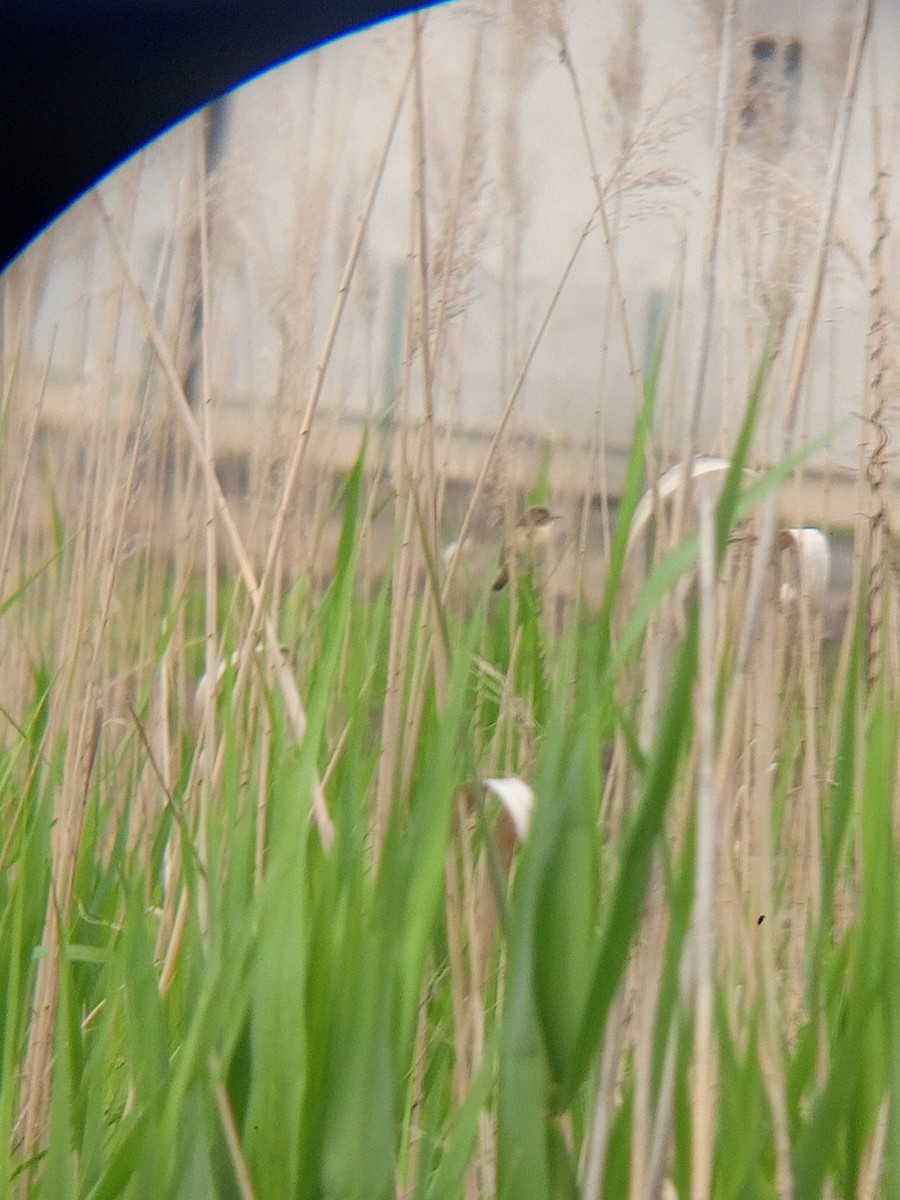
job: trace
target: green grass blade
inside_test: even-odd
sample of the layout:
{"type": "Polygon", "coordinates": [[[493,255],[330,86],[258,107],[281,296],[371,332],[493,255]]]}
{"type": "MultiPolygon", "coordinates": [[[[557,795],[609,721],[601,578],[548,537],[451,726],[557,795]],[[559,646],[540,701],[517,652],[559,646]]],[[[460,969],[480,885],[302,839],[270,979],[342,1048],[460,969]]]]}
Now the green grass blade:
{"type": "Polygon", "coordinates": [[[595,834],[600,800],[595,754],[590,752],[583,733],[572,754],[569,768],[556,795],[547,799],[548,808],[552,808],[555,826],[539,886],[534,926],[534,985],[539,1019],[553,1079],[558,1087],[571,1076],[580,1019],[585,1005],[588,966],[596,925],[598,901],[599,865],[595,834]]]}
{"type": "Polygon", "coordinates": [[[478,1125],[494,1084],[494,1073],[496,1066],[497,1031],[494,1027],[484,1053],[483,1061],[471,1085],[468,1095],[453,1116],[437,1166],[431,1174],[426,1192],[427,1200],[455,1200],[460,1195],[464,1175],[476,1144],[478,1125]]]}
{"type": "Polygon", "coordinates": [[[78,1191],[75,1150],[75,1097],[74,1060],[76,1053],[72,1044],[71,981],[71,970],[65,954],[65,943],[61,934],[59,950],[60,955],[52,1075],[49,1137],[40,1188],[46,1196],[76,1196],[78,1191]]]}
{"type": "Polygon", "coordinates": [[[274,846],[259,900],[258,931],[255,939],[250,1022],[253,1066],[245,1122],[245,1150],[259,1200],[298,1195],[301,1120],[306,1083],[307,1055],[304,1002],[306,979],[307,918],[304,879],[308,839],[307,824],[314,770],[308,755],[294,752],[274,782],[272,802],[281,812],[277,831],[278,843],[274,846]]]}
{"type": "Polygon", "coordinates": [[[654,745],[648,756],[648,767],[634,816],[625,834],[600,936],[591,966],[585,1007],[581,1017],[578,1038],[566,1095],[570,1098],[589,1070],[601,1038],[608,1011],[621,979],[638,925],[657,841],[661,833],[665,811],[674,785],[681,753],[691,729],[691,696],[697,657],[697,618],[695,609],[690,616],[687,630],[678,653],[654,745]]]}

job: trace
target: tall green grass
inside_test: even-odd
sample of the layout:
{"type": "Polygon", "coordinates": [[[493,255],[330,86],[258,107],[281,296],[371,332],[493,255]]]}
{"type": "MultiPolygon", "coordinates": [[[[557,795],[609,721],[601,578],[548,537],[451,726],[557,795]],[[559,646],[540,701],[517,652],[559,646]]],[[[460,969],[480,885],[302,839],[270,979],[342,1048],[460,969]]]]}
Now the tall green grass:
{"type": "MultiPolygon", "coordinates": [[[[824,440],[789,453],[821,291],[839,171],[827,186],[810,298],[787,383],[781,461],[747,482],[767,371],[754,379],[711,527],[656,505],[654,545],[632,545],[633,518],[657,458],[673,458],[656,409],[681,401],[677,369],[664,379],[662,342],[640,372],[618,263],[617,230],[630,222],[623,181],[656,186],[634,153],[653,131],[636,59],[620,160],[606,177],[561,9],[530,29],[510,10],[510,98],[526,94],[526,63],[548,32],[571,89],[596,200],[522,356],[525,197],[513,102],[499,138],[503,175],[487,189],[480,75],[484,28],[475,28],[462,139],[437,155],[422,58],[422,25],[352,237],[319,358],[316,307],[292,303],[321,289],[326,249],[272,288],[285,360],[275,408],[293,411],[298,378],[311,376],[303,419],[273,423],[295,448],[253,441],[246,499],[230,505],[216,477],[211,403],[201,424],[180,386],[178,297],[142,292],[125,238],[137,192],[100,218],[121,270],[121,293],[94,352],[107,380],[94,399],[113,415],[70,451],[30,417],[30,386],[14,379],[2,405],[0,459],[21,485],[0,499],[0,650],[5,676],[0,768],[0,1192],[25,1199],[506,1200],[897,1196],[900,1192],[900,1027],[895,814],[898,706],[890,642],[861,574],[839,655],[824,653],[812,613],[783,604],[772,563],[754,575],[758,509],[824,440]],[[573,589],[555,609],[548,581],[526,576],[502,593],[447,578],[438,532],[465,539],[492,505],[510,515],[521,480],[501,462],[505,430],[567,280],[596,222],[602,234],[610,325],[625,347],[638,421],[611,531],[606,481],[593,477],[606,437],[598,404],[578,547],[585,556],[593,501],[602,500],[604,572],[596,611],[573,589]],[[405,363],[384,404],[393,413],[334,494],[328,447],[308,452],[323,391],[359,371],[352,353],[332,379],[341,320],[409,83],[414,152],[411,250],[420,292],[391,324],[390,355],[405,363]],[[507,392],[460,529],[440,529],[444,486],[433,417],[453,397],[484,232],[502,248],[498,348],[507,392]],[[154,357],[137,396],[112,383],[127,296],[154,357]],[[530,833],[520,845],[485,779],[521,776],[536,794],[530,833]],[[711,815],[715,827],[712,912],[698,885],[711,815]],[[703,1011],[702,933],[712,935],[712,1006],[703,1011]],[[394,517],[387,555],[372,549],[382,506],[394,517]],[[211,537],[188,536],[203,484],[211,537]],[[223,671],[202,704],[194,686],[216,658],[223,671]],[[490,192],[501,222],[485,225],[481,196],[490,192]],[[427,421],[413,446],[418,389],[427,421]],[[717,581],[704,591],[700,554],[717,581]]],[[[301,165],[295,252],[348,207],[301,165]]],[[[713,237],[704,274],[707,335],[675,346],[677,358],[698,358],[699,404],[717,301],[713,237]]],[[[535,472],[530,502],[553,503],[552,444],[535,472]]],[[[724,181],[729,115],[722,89],[717,171],[724,181]]],[[[731,303],[723,304],[722,348],[758,331],[733,328],[731,303]]],[[[597,397],[615,393],[604,330],[597,397]]],[[[9,293],[26,322],[41,280],[9,293]]],[[[209,245],[183,269],[211,281],[209,245]]],[[[787,324],[763,358],[767,369],[783,351],[787,324]]],[[[198,361],[215,335],[204,316],[198,361]]]]}
{"type": "MultiPolygon", "coordinates": [[[[31,678],[31,700],[6,737],[0,769],[4,837],[0,879],[3,1008],[0,1113],[4,1190],[31,1197],[460,1197],[616,1197],[662,1173],[679,1196],[690,1194],[694,1010],[691,1000],[698,607],[691,598],[666,674],[665,694],[650,745],[638,744],[639,679],[649,631],[698,551],[694,534],[651,569],[630,614],[624,612],[627,526],[639,488],[626,489],[602,614],[577,613],[550,636],[538,589],[524,578],[514,599],[485,597],[469,617],[447,616],[447,687],[407,662],[403,693],[424,685],[408,792],[397,796],[381,845],[372,839],[372,798],[380,753],[389,640],[391,575],[375,590],[356,587],[367,487],[361,460],[341,490],[342,529],[333,577],[321,599],[300,584],[281,601],[282,635],[303,631],[294,652],[308,722],[299,745],[263,663],[247,689],[226,669],[216,705],[223,764],[208,808],[197,797],[212,754],[170,692],[168,792],[153,756],[158,681],[178,654],[196,672],[204,619],[195,586],[159,589],[157,618],[182,634],[158,638],[130,719],[104,723],[94,765],[84,768],[84,819],[72,850],[70,898],[58,894],[58,827],[74,726],[49,716],[70,697],[50,641],[31,678]],[[49,1031],[47,1117],[27,1148],[18,1121],[38,965],[53,954],[59,973],[49,1031]],[[490,844],[495,814],[479,783],[496,761],[527,776],[537,796],[533,827],[506,877],[490,844]],[[326,851],[309,816],[315,778],[323,778],[337,837],[326,851]],[[635,1141],[643,1104],[653,1144],[635,1141]],[[157,801],[137,821],[141,787],[157,801]],[[606,1078],[603,1053],[619,1045],[606,1078]]],[[[799,975],[787,956],[790,878],[804,868],[779,846],[793,772],[781,771],[781,801],[756,779],[753,858],[766,857],[775,911],[756,913],[727,843],[720,846],[712,1194],[823,1196],[892,1195],[897,1184],[898,938],[893,818],[898,704],[888,683],[870,695],[862,678],[862,617],[831,687],[821,768],[821,893],[804,918],[805,950],[799,975]]],[[[751,405],[718,510],[717,550],[723,570],[731,531],[754,498],[740,481],[755,407],[751,405]]],[[[753,746],[742,742],[718,762],[725,827],[731,794],[752,771],[753,746]]],[[[56,563],[13,596],[3,619],[22,618],[25,605],[51,604],[56,563]]],[[[725,755],[726,696],[744,686],[722,636],[718,720],[725,755]]],[[[221,592],[224,658],[240,643],[242,603],[221,592]]],[[[775,712],[779,697],[750,700],[748,713],[775,712]]],[[[778,726],[791,729],[792,713],[778,708],[778,726]]],[[[645,450],[636,438],[632,462],[636,473],[645,450]]]]}

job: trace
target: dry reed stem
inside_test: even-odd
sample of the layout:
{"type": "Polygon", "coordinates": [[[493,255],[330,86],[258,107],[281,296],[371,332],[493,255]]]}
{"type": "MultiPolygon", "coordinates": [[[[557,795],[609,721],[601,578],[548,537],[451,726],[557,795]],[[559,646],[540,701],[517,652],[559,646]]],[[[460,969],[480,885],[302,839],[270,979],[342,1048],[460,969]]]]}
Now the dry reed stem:
{"type": "Polygon", "coordinates": [[[437,575],[439,511],[438,480],[436,474],[434,443],[434,391],[436,370],[444,340],[451,281],[457,261],[457,247],[463,201],[475,139],[477,83],[480,66],[482,40],[477,38],[470,72],[468,101],[464,121],[463,144],[448,223],[444,233],[444,259],[434,332],[430,320],[429,244],[427,221],[427,187],[424,90],[422,76],[422,22],[418,13],[413,20],[416,101],[414,108],[413,134],[415,158],[415,229],[416,257],[419,268],[420,309],[418,326],[422,364],[424,415],[419,443],[420,458],[424,458],[425,505],[423,513],[413,481],[411,494],[416,504],[433,604],[427,606],[432,624],[432,653],[438,704],[442,707],[447,685],[447,657],[449,650],[443,616],[443,607],[437,575]]]}
{"type": "MultiPolygon", "coordinates": [[[[694,970],[695,1039],[694,1044],[692,1145],[691,1150],[691,1200],[705,1200],[710,1195],[715,1137],[715,1113],[716,1069],[713,1034],[713,1013],[715,978],[715,907],[718,830],[715,764],[717,662],[715,516],[712,494],[704,488],[699,497],[699,616],[700,624],[697,696],[697,743],[699,764],[696,804],[696,848],[693,932],[695,941],[694,970]]],[[[726,19],[726,28],[733,19],[733,6],[726,19]]]]}
{"type": "Polygon", "coordinates": [[[51,1097],[51,1075],[60,972],[60,928],[67,924],[72,896],[72,887],[102,723],[102,714],[96,695],[96,688],[90,685],[84,698],[77,738],[69,749],[63,781],[54,804],[54,823],[51,838],[51,887],[48,899],[42,941],[44,954],[39,963],[28,1039],[20,1086],[20,1109],[13,1138],[15,1144],[21,1145],[25,1158],[31,1158],[39,1147],[47,1126],[51,1097]]]}
{"type": "Polygon", "coordinates": [[[400,777],[404,722],[405,684],[409,674],[409,658],[412,642],[411,636],[417,590],[418,551],[424,543],[414,538],[415,502],[411,490],[412,472],[408,456],[409,404],[413,330],[412,308],[407,307],[404,332],[403,368],[397,394],[400,407],[397,446],[397,495],[394,512],[397,547],[393,557],[393,570],[387,678],[384,698],[376,790],[372,821],[372,841],[373,861],[378,864],[400,777]]]}
{"type": "MultiPolygon", "coordinates": [[[[754,758],[754,801],[751,819],[754,875],[752,889],[758,911],[769,918],[759,928],[756,942],[758,957],[756,976],[760,983],[762,1002],[762,1027],[758,1045],[758,1056],[772,1116],[775,1156],[775,1188],[780,1200],[788,1200],[794,1193],[781,1031],[782,1025],[776,982],[778,977],[774,941],[778,933],[772,854],[772,768],[777,759],[775,726],[771,718],[759,721],[752,751],[754,758]]],[[[774,657],[768,649],[775,634],[771,627],[776,615],[774,603],[770,603],[763,614],[767,624],[753,666],[753,687],[758,712],[771,712],[771,699],[779,694],[774,657]]]]}
{"type": "Polygon", "coordinates": [[[612,304],[610,300],[606,305],[603,318],[594,417],[591,427],[588,456],[588,472],[581,498],[581,510],[576,547],[576,567],[575,594],[578,599],[584,598],[591,509],[593,498],[598,490],[598,479],[601,499],[601,529],[604,546],[610,546],[608,492],[606,473],[606,421],[605,384],[608,359],[612,304]]]}
{"type": "MultiPolygon", "coordinates": [[[[487,965],[492,946],[498,908],[485,875],[483,861],[474,860],[472,841],[472,813],[477,802],[470,789],[460,789],[455,798],[456,835],[447,855],[447,903],[449,962],[451,982],[455,1055],[452,1076],[453,1097],[458,1105],[465,1100],[473,1077],[480,1069],[484,1056],[486,1018],[484,1004],[487,965]]],[[[484,1130],[480,1127],[481,1150],[475,1161],[468,1163],[463,1182],[465,1200],[475,1200],[488,1193],[483,1177],[487,1156],[484,1130]]]]}
{"type": "MultiPolygon", "coordinates": [[[[407,477],[405,471],[401,475],[401,500],[397,506],[397,520],[402,522],[399,548],[395,557],[388,652],[388,666],[384,701],[376,794],[373,815],[373,855],[378,862],[394,799],[394,791],[397,783],[402,732],[402,718],[405,680],[407,676],[416,585],[414,572],[413,541],[414,509],[407,491],[407,477]]],[[[404,452],[405,437],[401,441],[401,456],[404,452]]]]}
{"type": "Polygon", "coordinates": [[[662,976],[668,911],[664,901],[661,873],[657,862],[653,869],[644,908],[645,914],[638,951],[630,964],[632,1013],[630,1020],[633,1043],[632,1077],[633,1083],[631,1149],[631,1170],[629,1182],[630,1200],[641,1200],[644,1194],[651,1143],[653,1097],[653,1033],[662,976]]]}
{"type": "Polygon", "coordinates": [[[395,1194],[398,1200],[411,1200],[415,1194],[421,1143],[423,1139],[421,1123],[418,1117],[425,1100],[424,1086],[427,1051],[429,981],[425,975],[422,982],[417,1015],[417,1026],[412,1069],[410,1114],[407,1128],[406,1177],[409,1182],[404,1185],[398,1171],[395,1194]]]}
{"type": "MultiPolygon", "coordinates": [[[[454,1059],[451,1078],[452,1095],[457,1106],[465,1100],[473,1078],[483,1062],[485,1020],[484,1005],[485,967],[491,947],[496,919],[496,906],[479,864],[474,860],[472,850],[473,812],[477,802],[472,791],[478,784],[458,790],[454,800],[454,838],[448,849],[446,861],[446,903],[449,968],[453,1014],[454,1059]]],[[[464,1176],[463,1189],[466,1200],[475,1200],[484,1193],[479,1181],[479,1162],[471,1161],[464,1176]]]]}
{"type": "Polygon", "coordinates": [[[499,700],[496,728],[490,751],[491,771],[497,770],[497,760],[501,744],[505,746],[505,757],[502,767],[502,774],[507,775],[515,773],[516,769],[513,752],[514,748],[514,734],[521,721],[517,719],[521,703],[515,693],[515,681],[522,641],[522,625],[511,621],[511,631],[508,664],[505,674],[498,671],[495,676],[503,684],[499,700]]]}
{"type": "Polygon", "coordinates": [[[704,300],[694,379],[689,401],[688,435],[682,451],[683,486],[677,495],[673,537],[680,539],[685,515],[692,489],[692,460],[700,445],[704,398],[716,311],[718,254],[723,213],[723,203],[730,137],[730,118],[734,83],[737,0],[729,0],[722,24],[714,145],[715,174],[712,201],[706,228],[701,281],[701,290],[704,300]]]}
{"type": "MultiPolygon", "coordinates": [[[[427,700],[427,686],[430,675],[431,653],[430,622],[429,618],[430,604],[430,595],[426,595],[423,601],[414,641],[410,686],[405,706],[405,718],[401,735],[402,755],[400,762],[399,796],[405,804],[409,794],[417,757],[417,743],[427,700]]],[[[410,618],[414,614],[410,605],[410,618]]]]}
{"type": "Polygon", "coordinates": [[[430,548],[433,559],[438,556],[438,542],[434,440],[434,385],[431,336],[428,317],[430,306],[429,256],[427,210],[428,188],[425,137],[425,112],[422,61],[422,15],[416,11],[412,18],[415,103],[413,107],[413,144],[415,177],[414,200],[416,256],[420,294],[419,348],[422,359],[423,413],[420,443],[425,466],[424,544],[430,548]]]}
{"type": "Polygon", "coordinates": [[[607,1152],[616,1108],[615,1099],[621,1055],[623,1050],[627,1023],[624,1014],[624,983],[621,983],[611,1005],[605,1029],[596,1086],[594,1094],[589,1129],[585,1139],[581,1175],[583,1200],[599,1200],[602,1195],[607,1152]]]}
{"type": "Polygon", "coordinates": [[[605,193],[595,153],[578,73],[573,60],[566,32],[565,23],[559,8],[558,0],[554,0],[553,17],[553,30],[559,43],[561,60],[571,84],[596,196],[596,214],[600,219],[605,247],[610,267],[612,289],[618,308],[629,375],[636,411],[640,411],[642,400],[642,383],[628,318],[624,290],[622,286],[611,227],[606,206],[605,193]]]}
{"type": "MultiPolygon", "coordinates": [[[[213,437],[212,398],[210,382],[208,325],[210,309],[208,190],[208,177],[205,150],[206,131],[199,123],[196,128],[197,138],[198,203],[200,242],[200,307],[201,317],[199,333],[200,377],[204,451],[205,458],[211,465],[216,461],[213,437]]],[[[207,943],[209,928],[209,907],[205,876],[208,865],[208,824],[211,808],[213,781],[210,767],[215,743],[215,688],[214,684],[207,689],[203,718],[203,740],[206,748],[201,753],[205,767],[200,774],[200,814],[196,838],[200,867],[197,900],[201,938],[207,943]]],[[[210,480],[215,476],[210,471],[205,478],[206,519],[204,533],[205,563],[205,615],[204,652],[206,679],[216,681],[218,669],[218,606],[215,492],[210,480]]]]}
{"type": "Polygon", "coordinates": [[[669,1029],[660,1080],[658,1105],[651,1144],[648,1153],[648,1168],[646,1174],[646,1183],[642,1200],[669,1200],[670,1193],[666,1188],[668,1150],[674,1113],[675,1069],[677,1053],[678,1019],[674,1015],[669,1029]]]}
{"type": "MultiPolygon", "coordinates": [[[[165,948],[165,954],[160,972],[159,983],[159,990],[161,998],[166,995],[174,977],[174,973],[190,908],[190,895],[187,887],[183,886],[178,894],[178,904],[172,924],[171,935],[165,948]]],[[[173,897],[177,894],[174,886],[170,886],[167,890],[173,897]]]]}
{"type": "Polygon", "coordinates": [[[806,900],[814,923],[820,921],[821,879],[821,854],[820,799],[822,784],[818,728],[820,707],[818,662],[822,640],[822,612],[812,612],[807,592],[801,581],[801,589],[799,598],[801,674],[803,685],[804,744],[803,751],[803,811],[807,822],[804,832],[810,870],[809,882],[806,900]]]}
{"type": "Polygon", "coordinates": [[[463,942],[463,903],[460,891],[465,892],[465,884],[460,888],[459,872],[464,845],[468,839],[466,806],[461,797],[457,795],[455,802],[456,841],[459,845],[459,851],[451,842],[445,857],[445,905],[448,952],[448,965],[451,984],[451,1001],[453,1016],[454,1058],[451,1079],[452,1096],[455,1104],[460,1104],[468,1093],[470,1078],[469,1065],[470,1061],[466,997],[468,989],[463,986],[466,975],[463,942]]]}
{"type": "Polygon", "coordinates": [[[879,685],[886,646],[884,619],[887,596],[884,589],[887,546],[889,539],[889,513],[885,492],[889,435],[885,422],[885,400],[887,389],[887,333],[885,248],[890,232],[887,191],[888,169],[882,156],[879,106],[876,101],[872,107],[875,180],[872,191],[874,206],[874,236],[870,256],[870,318],[868,360],[868,418],[875,433],[875,442],[866,464],[866,478],[869,489],[869,532],[868,548],[869,570],[866,600],[866,678],[870,692],[874,693],[879,685]]]}
{"type": "Polygon", "coordinates": [[[224,1135],[229,1157],[241,1200],[256,1200],[251,1178],[243,1151],[240,1134],[237,1128],[227,1088],[222,1078],[222,1066],[217,1054],[213,1051],[210,1056],[208,1065],[221,1127],[224,1135]]]}
{"type": "MultiPolygon", "coordinates": [[[[420,537],[428,588],[423,598],[422,625],[430,628],[432,637],[427,647],[434,673],[436,698],[439,710],[443,710],[446,697],[450,644],[446,624],[446,616],[441,600],[437,560],[434,553],[436,543],[428,531],[429,520],[423,512],[419,499],[419,492],[415,480],[411,478],[409,494],[420,537]]],[[[420,446],[429,440],[430,434],[423,429],[419,441],[420,446]]]]}
{"type": "Polygon", "coordinates": [[[660,1196],[665,1174],[674,1119],[676,1071],[679,1038],[686,1009],[690,978],[693,972],[693,952],[691,939],[687,938],[682,956],[679,974],[679,1000],[673,1007],[667,1036],[666,1045],[659,1085],[657,1106],[645,1180],[645,1186],[642,1200],[656,1200],[660,1196]]]}
{"type": "MultiPolygon", "coordinates": [[[[145,756],[158,779],[160,788],[167,803],[171,803],[172,767],[172,747],[169,720],[170,694],[170,650],[167,645],[157,669],[157,673],[151,694],[151,714],[155,713],[154,726],[156,735],[145,756]]],[[[181,878],[182,832],[182,821],[176,821],[165,847],[162,907],[154,953],[156,961],[165,960],[177,919],[178,892],[177,881],[181,878]]],[[[143,734],[143,725],[138,728],[143,734]]]]}
{"type": "MultiPolygon", "coordinates": [[[[406,594],[408,620],[405,626],[405,637],[410,637],[418,592],[418,548],[424,558],[429,589],[423,596],[415,636],[411,663],[409,692],[405,702],[405,718],[401,733],[398,789],[399,799],[405,803],[409,794],[416,758],[418,737],[427,699],[427,686],[434,666],[436,698],[439,705],[443,704],[446,687],[447,659],[449,644],[443,623],[440,600],[438,593],[437,567],[431,555],[425,521],[421,511],[415,471],[409,474],[406,496],[410,514],[418,531],[418,542],[407,545],[410,587],[406,594]]],[[[417,443],[416,463],[420,463],[424,444],[430,435],[421,427],[417,443]]]]}
{"type": "Polygon", "coordinates": [[[891,1096],[885,1095],[879,1107],[873,1132],[862,1159],[857,1192],[857,1200],[874,1200],[880,1194],[879,1190],[884,1169],[891,1096]]]}

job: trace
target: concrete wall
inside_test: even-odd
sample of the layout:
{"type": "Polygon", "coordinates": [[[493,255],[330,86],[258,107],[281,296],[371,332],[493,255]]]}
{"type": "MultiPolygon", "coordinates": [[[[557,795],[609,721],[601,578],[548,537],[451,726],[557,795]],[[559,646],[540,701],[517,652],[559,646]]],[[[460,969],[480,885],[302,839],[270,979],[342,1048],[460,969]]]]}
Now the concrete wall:
{"type": "MultiPolygon", "coordinates": [[[[658,428],[660,442],[676,448],[684,432],[702,319],[702,262],[714,180],[713,131],[722,6],[716,0],[574,3],[558,10],[524,0],[479,5],[459,3],[432,10],[423,21],[423,81],[430,271],[438,279],[457,196],[461,197],[448,321],[436,367],[435,406],[443,422],[485,430],[496,421],[570,257],[580,247],[518,399],[512,427],[549,436],[627,444],[636,404],[607,251],[598,227],[581,240],[595,207],[595,192],[570,73],[561,58],[560,29],[577,79],[596,165],[604,185],[631,337],[642,365],[662,309],[671,310],[658,428]]],[[[304,407],[345,257],[410,55],[413,22],[405,19],[332,45],[256,80],[234,95],[225,160],[211,187],[211,365],[216,401],[252,412],[248,433],[304,407]]],[[[714,343],[699,450],[719,453],[731,443],[768,323],[783,317],[788,349],[805,306],[830,144],[857,6],[836,0],[745,0],[738,38],[714,343]]],[[[89,200],[69,212],[19,266],[16,287],[30,286],[24,342],[38,366],[50,355],[61,394],[82,410],[123,402],[150,365],[144,334],[89,200]]],[[[849,412],[864,410],[869,254],[872,243],[873,120],[879,114],[883,161],[896,159],[900,5],[881,0],[857,103],[823,306],[797,435],[814,434],[849,412]]],[[[415,309],[419,274],[413,260],[415,107],[411,90],[392,148],[322,397],[323,406],[378,416],[390,402],[405,328],[404,303],[415,309]]],[[[105,200],[128,235],[132,262],[179,357],[187,353],[192,231],[196,231],[199,133],[196,120],[174,130],[103,186],[105,200]]],[[[763,458],[776,445],[786,366],[778,364],[759,439],[763,458]]],[[[842,464],[853,463],[863,425],[845,428],[832,452],[842,464]]],[[[413,418],[421,406],[420,360],[413,354],[407,403],[413,418]]],[[[885,299],[892,324],[899,308],[893,285],[885,299]]],[[[896,187],[888,180],[889,216],[896,216],[896,187]]],[[[896,237],[890,229],[888,263],[896,267],[896,237]]]]}

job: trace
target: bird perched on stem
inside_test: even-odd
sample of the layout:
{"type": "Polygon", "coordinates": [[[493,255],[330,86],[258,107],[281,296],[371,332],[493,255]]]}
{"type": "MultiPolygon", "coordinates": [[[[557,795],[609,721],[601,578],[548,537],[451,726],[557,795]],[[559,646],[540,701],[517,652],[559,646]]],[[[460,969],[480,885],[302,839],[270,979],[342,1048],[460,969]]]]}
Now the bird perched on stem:
{"type": "Polygon", "coordinates": [[[534,505],[525,510],[517,520],[504,551],[500,570],[493,584],[493,590],[498,591],[504,588],[515,571],[533,571],[541,564],[552,540],[553,523],[559,518],[543,505],[534,505]]]}

